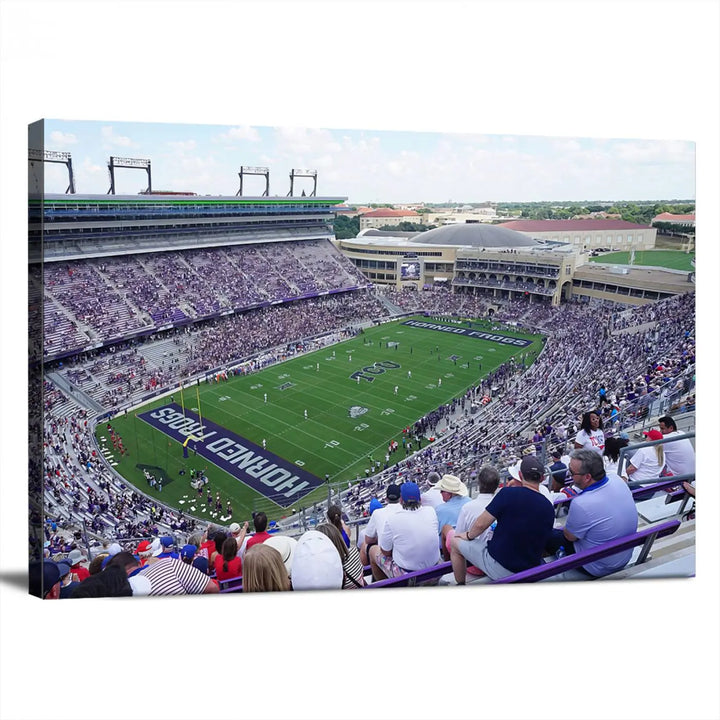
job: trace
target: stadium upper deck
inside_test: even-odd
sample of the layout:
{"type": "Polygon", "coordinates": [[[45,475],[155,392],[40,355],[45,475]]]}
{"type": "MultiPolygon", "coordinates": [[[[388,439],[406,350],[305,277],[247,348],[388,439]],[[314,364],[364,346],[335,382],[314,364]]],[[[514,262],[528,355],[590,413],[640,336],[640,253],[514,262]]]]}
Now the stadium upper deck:
{"type": "Polygon", "coordinates": [[[90,195],[49,195],[30,201],[30,237],[42,235],[44,261],[49,262],[91,257],[238,244],[261,241],[278,241],[293,239],[331,238],[334,208],[346,199],[341,197],[255,197],[152,195],[112,196],[90,195]],[[37,212],[38,203],[42,208],[42,213],[37,212]]]}

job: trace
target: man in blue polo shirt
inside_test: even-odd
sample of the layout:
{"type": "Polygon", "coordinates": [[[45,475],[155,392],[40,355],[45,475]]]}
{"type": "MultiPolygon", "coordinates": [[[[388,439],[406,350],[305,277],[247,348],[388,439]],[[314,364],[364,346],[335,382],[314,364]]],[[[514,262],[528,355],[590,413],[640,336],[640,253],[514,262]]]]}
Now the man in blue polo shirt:
{"type": "MultiPolygon", "coordinates": [[[[569,470],[575,484],[583,491],[572,500],[564,530],[556,530],[547,549],[553,550],[553,543],[563,542],[566,552],[580,552],[636,532],[638,523],[638,514],[632,494],[626,483],[615,474],[606,475],[602,458],[592,450],[578,449],[570,455],[569,470]]],[[[590,577],[601,577],[622,569],[629,561],[632,555],[632,548],[584,565],[580,571],[590,577]]]]}

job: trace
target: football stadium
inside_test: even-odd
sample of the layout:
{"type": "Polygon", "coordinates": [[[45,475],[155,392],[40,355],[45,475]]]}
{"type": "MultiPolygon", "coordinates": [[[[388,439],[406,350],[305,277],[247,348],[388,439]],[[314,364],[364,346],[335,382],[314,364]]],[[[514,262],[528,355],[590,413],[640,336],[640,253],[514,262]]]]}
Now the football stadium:
{"type": "MultiPolygon", "coordinates": [[[[409,233],[364,231],[352,240],[336,240],[333,223],[344,196],[201,196],[176,192],[93,195],[75,194],[71,179],[69,193],[30,198],[30,388],[43,402],[31,436],[44,452],[31,469],[31,593],[44,597],[245,592],[259,590],[362,588],[693,576],[695,571],[695,275],[684,270],[630,270],[589,262],[589,251],[569,238],[589,231],[571,228],[567,237],[482,224],[409,233]]],[[[629,224],[602,227],[630,247],[653,248],[654,231],[629,224]]],[[[117,167],[145,167],[140,160],[112,158],[117,167]]]]}

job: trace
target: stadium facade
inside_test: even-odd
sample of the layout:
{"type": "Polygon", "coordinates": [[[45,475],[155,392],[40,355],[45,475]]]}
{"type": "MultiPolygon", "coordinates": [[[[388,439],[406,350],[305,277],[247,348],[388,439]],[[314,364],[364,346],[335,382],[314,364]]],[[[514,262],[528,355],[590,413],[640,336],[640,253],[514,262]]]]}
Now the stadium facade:
{"type": "Polygon", "coordinates": [[[695,290],[691,275],[685,272],[646,268],[640,269],[589,263],[590,253],[599,249],[648,250],[655,246],[656,229],[615,220],[582,220],[574,221],[530,221],[528,225],[521,221],[499,225],[468,223],[445,226],[419,233],[407,233],[367,229],[360,232],[356,238],[336,241],[337,245],[373,283],[398,288],[421,289],[439,285],[451,287],[454,292],[482,295],[500,300],[522,298],[555,306],[572,298],[608,300],[628,305],[641,305],[695,290]]]}

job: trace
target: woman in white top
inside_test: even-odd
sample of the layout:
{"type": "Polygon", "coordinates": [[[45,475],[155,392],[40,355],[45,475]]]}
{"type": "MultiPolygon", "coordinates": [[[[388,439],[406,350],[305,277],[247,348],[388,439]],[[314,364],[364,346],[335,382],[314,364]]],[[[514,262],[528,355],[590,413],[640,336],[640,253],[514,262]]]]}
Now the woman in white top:
{"type": "Polygon", "coordinates": [[[629,444],[628,439],[616,437],[608,437],[605,441],[605,447],[603,453],[603,457],[606,474],[612,473],[620,476],[627,481],[626,472],[624,469],[622,476],[618,471],[618,467],[619,457],[621,449],[629,444]]]}
{"type": "MultiPolygon", "coordinates": [[[[665,463],[664,453],[662,443],[654,446],[641,448],[632,456],[626,470],[629,478],[635,483],[641,483],[659,479],[663,467],[665,463]]],[[[663,439],[662,433],[657,430],[652,430],[642,433],[650,440],[659,440],[663,439]]]]}
{"type": "Polygon", "coordinates": [[[599,414],[595,411],[591,411],[583,414],[581,425],[581,429],[577,434],[575,440],[574,449],[588,448],[602,456],[605,444],[602,420],[599,414]]]}

